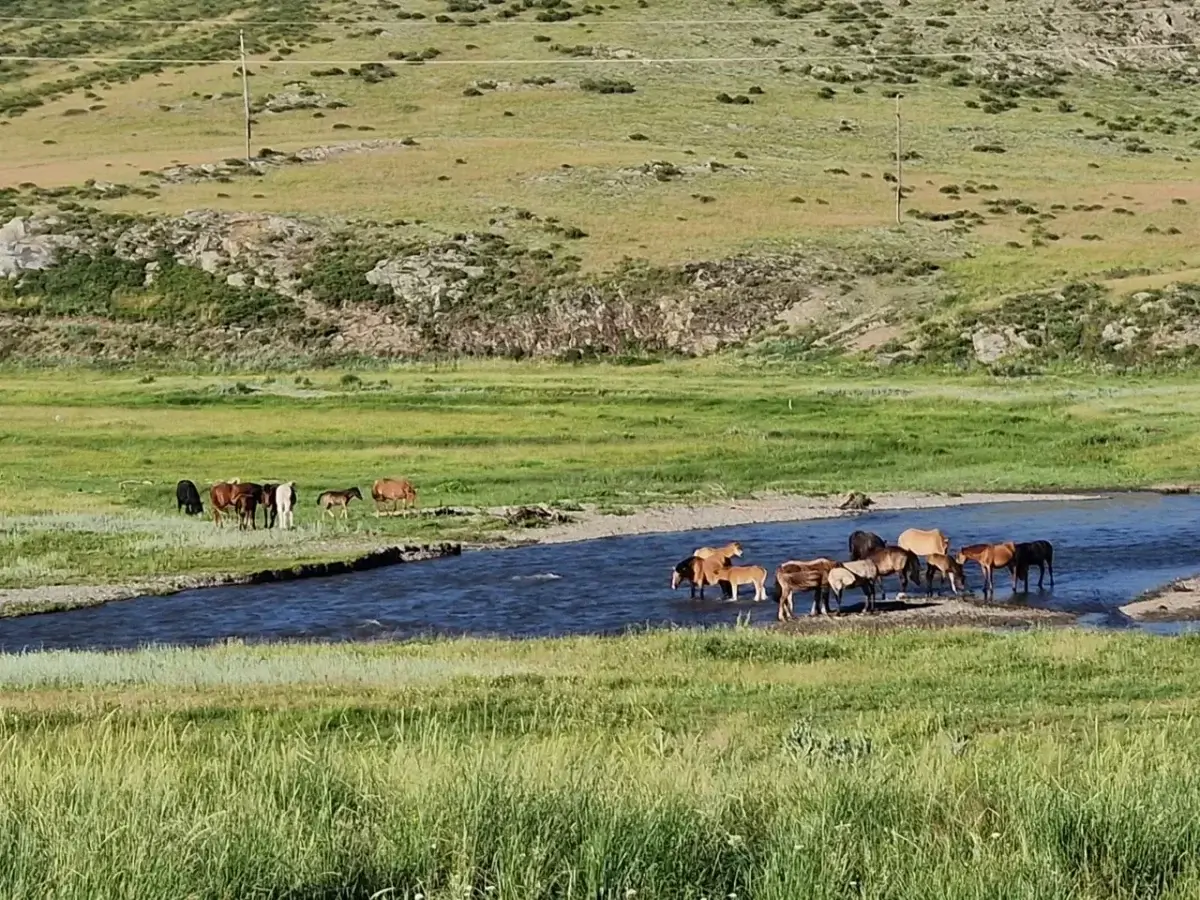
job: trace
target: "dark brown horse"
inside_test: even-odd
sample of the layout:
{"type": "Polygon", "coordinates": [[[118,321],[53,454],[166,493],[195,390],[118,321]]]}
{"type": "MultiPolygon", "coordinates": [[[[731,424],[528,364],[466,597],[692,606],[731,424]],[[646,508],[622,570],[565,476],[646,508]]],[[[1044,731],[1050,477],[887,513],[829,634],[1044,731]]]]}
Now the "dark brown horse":
{"type": "Polygon", "coordinates": [[[1049,541],[1039,540],[1031,542],[1016,543],[1016,580],[1023,580],[1025,592],[1028,592],[1029,567],[1036,564],[1039,569],[1039,577],[1038,588],[1042,591],[1045,569],[1049,569],[1051,589],[1054,587],[1053,560],[1053,547],[1049,541]]]}
{"type": "Polygon", "coordinates": [[[364,500],[358,487],[352,487],[345,490],[332,490],[321,493],[317,500],[317,504],[325,513],[329,513],[332,518],[335,514],[332,509],[340,507],[343,518],[348,518],[348,505],[353,499],[364,500]]]}
{"type": "Polygon", "coordinates": [[[257,503],[263,510],[264,527],[268,529],[275,528],[278,512],[276,495],[278,484],[267,483],[262,485],[257,503]]]}
{"type": "Polygon", "coordinates": [[[872,551],[885,549],[886,543],[879,535],[866,531],[856,530],[850,536],[847,544],[851,561],[866,559],[872,551]]]}
{"type": "Polygon", "coordinates": [[[698,587],[700,599],[704,598],[703,590],[706,586],[719,585],[723,595],[728,597],[727,584],[718,577],[725,564],[724,558],[705,558],[691,556],[681,561],[674,567],[671,585],[673,590],[686,581],[690,584],[690,597],[695,599],[698,587]]]}

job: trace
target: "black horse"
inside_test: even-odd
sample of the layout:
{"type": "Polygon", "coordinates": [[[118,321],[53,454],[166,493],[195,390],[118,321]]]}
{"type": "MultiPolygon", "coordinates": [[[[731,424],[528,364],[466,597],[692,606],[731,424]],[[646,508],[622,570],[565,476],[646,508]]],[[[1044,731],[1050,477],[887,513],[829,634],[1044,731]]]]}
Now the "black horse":
{"type": "Polygon", "coordinates": [[[196,485],[191,480],[180,480],[176,486],[177,510],[185,510],[188,515],[203,515],[203,505],[196,485]]]}
{"type": "Polygon", "coordinates": [[[866,559],[870,553],[886,548],[886,543],[881,537],[874,533],[858,530],[849,535],[848,548],[850,559],[855,561],[866,559]]]}

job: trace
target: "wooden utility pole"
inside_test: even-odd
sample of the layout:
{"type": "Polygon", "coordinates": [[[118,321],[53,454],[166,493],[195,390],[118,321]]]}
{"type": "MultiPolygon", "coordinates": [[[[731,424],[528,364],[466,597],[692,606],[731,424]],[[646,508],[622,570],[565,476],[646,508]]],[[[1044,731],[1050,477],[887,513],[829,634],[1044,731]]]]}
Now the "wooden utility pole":
{"type": "Polygon", "coordinates": [[[245,155],[247,166],[251,164],[251,149],[252,129],[251,118],[250,95],[244,36],[244,32],[239,31],[239,38],[244,105],[245,127],[245,155]]]}
{"type": "Polygon", "coordinates": [[[902,212],[901,208],[902,198],[902,123],[900,103],[900,95],[897,91],[895,99],[895,117],[896,121],[895,142],[896,170],[895,213],[896,224],[900,225],[902,221],[902,212]]]}

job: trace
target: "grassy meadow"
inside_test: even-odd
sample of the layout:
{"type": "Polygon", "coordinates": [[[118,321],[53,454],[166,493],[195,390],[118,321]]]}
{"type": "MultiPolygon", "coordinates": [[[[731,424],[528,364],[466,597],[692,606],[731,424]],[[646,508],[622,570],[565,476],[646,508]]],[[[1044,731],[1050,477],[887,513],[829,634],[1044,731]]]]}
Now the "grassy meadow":
{"type": "Polygon", "coordinates": [[[51,653],[0,657],[0,892],[9,898],[254,897],[306,900],[546,898],[1010,898],[1091,900],[1195,897],[1200,890],[1200,805],[1195,698],[1200,684],[1195,640],[1063,631],[999,635],[968,632],[849,634],[831,640],[724,630],[514,643],[478,641],[336,646],[221,647],[112,654],[51,653]]]}
{"type": "Polygon", "coordinates": [[[732,357],[637,366],[596,365],[474,364],[286,376],[132,375],[11,371],[0,379],[0,444],[5,449],[0,500],[0,587],[109,582],[163,575],[246,571],[351,555],[384,543],[444,540],[495,540],[504,526],[489,508],[535,503],[620,513],[653,504],[714,501],[759,491],[811,494],[899,490],[952,491],[1134,487],[1188,480],[1200,432],[1200,415],[1192,380],[1070,377],[1015,380],[922,375],[874,376],[828,374],[732,357]],[[297,530],[241,534],[175,513],[174,484],[185,477],[202,486],[231,479],[298,482],[297,530]],[[369,501],[370,483],[383,474],[412,478],[423,506],[474,509],[470,516],[375,517],[369,501]],[[320,521],[314,500],[321,490],[359,485],[369,499],[344,522],[320,521]]]}

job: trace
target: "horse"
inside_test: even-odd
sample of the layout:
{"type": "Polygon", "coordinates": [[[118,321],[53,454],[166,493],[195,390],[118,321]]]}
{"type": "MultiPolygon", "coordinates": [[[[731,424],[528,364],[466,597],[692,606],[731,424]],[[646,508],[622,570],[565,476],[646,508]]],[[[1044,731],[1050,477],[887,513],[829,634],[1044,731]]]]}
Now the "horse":
{"type": "Polygon", "coordinates": [[[899,574],[902,592],[907,592],[910,577],[916,586],[920,586],[920,571],[918,557],[910,551],[897,547],[886,547],[882,549],[873,551],[867,555],[866,560],[872,562],[878,570],[876,580],[880,588],[882,599],[886,600],[886,590],[882,580],[885,575],[899,574]]]}
{"type": "Polygon", "coordinates": [[[268,529],[274,528],[277,520],[276,492],[279,486],[278,484],[264,483],[261,488],[257,503],[263,509],[264,517],[264,527],[268,529]]]}
{"type": "Polygon", "coordinates": [[[294,526],[294,510],[296,502],[295,482],[287,482],[278,486],[275,493],[275,508],[281,520],[281,527],[286,531],[294,526]]]}
{"type": "Polygon", "coordinates": [[[950,546],[950,539],[938,529],[928,530],[914,529],[910,528],[901,533],[897,541],[897,546],[911,552],[920,557],[927,557],[932,554],[947,554],[950,546]]]}
{"type": "Polygon", "coordinates": [[[759,602],[766,599],[765,584],[768,572],[761,566],[724,566],[715,572],[718,583],[727,582],[730,586],[731,592],[728,600],[737,601],[739,588],[742,584],[751,584],[755,587],[754,602],[759,602]]]}
{"type": "Polygon", "coordinates": [[[176,485],[177,511],[185,510],[187,515],[203,515],[203,505],[196,485],[191,480],[181,480],[176,485]]]}
{"type": "Polygon", "coordinates": [[[235,482],[220,482],[210,486],[210,503],[212,510],[214,522],[218,527],[223,526],[223,515],[233,508],[235,482]]]}
{"type": "Polygon", "coordinates": [[[363,499],[360,490],[355,486],[345,490],[333,490],[322,492],[317,499],[317,504],[324,512],[334,517],[333,507],[341,507],[343,519],[348,517],[348,506],[352,499],[363,499]]]}
{"type": "Polygon", "coordinates": [[[965,586],[965,575],[963,567],[956,559],[942,554],[931,554],[927,559],[926,575],[927,587],[927,595],[931,596],[933,591],[933,579],[936,574],[940,574],[943,584],[949,579],[950,585],[955,594],[960,594],[965,586]]]}
{"type": "Polygon", "coordinates": [[[415,507],[417,501],[415,489],[410,481],[406,479],[381,478],[374,482],[371,493],[377,508],[377,515],[381,514],[384,504],[391,503],[394,512],[399,503],[403,502],[406,507],[415,507]]]}
{"type": "Polygon", "coordinates": [[[712,558],[705,559],[693,555],[681,560],[673,569],[671,585],[672,591],[685,581],[690,583],[690,597],[695,599],[698,586],[700,599],[703,600],[703,591],[706,586],[715,585],[720,585],[720,580],[717,576],[720,571],[726,567],[725,561],[712,558]]]}
{"type": "Polygon", "coordinates": [[[872,551],[886,549],[886,542],[878,535],[867,531],[856,530],[849,536],[848,543],[849,556],[851,560],[859,560],[867,558],[872,551]]]}
{"type": "Polygon", "coordinates": [[[235,491],[233,498],[233,507],[237,511],[239,520],[239,530],[245,530],[248,524],[251,529],[256,529],[256,520],[257,508],[261,494],[261,486],[254,485],[260,490],[253,490],[235,491]]]}
{"type": "Polygon", "coordinates": [[[855,586],[861,586],[865,600],[864,613],[875,612],[875,583],[880,580],[880,574],[874,564],[869,560],[854,560],[839,565],[830,570],[827,579],[831,591],[837,599],[838,613],[842,612],[842,600],[845,589],[855,586]]]}
{"type": "Polygon", "coordinates": [[[728,544],[722,547],[702,547],[697,549],[693,552],[693,556],[701,559],[716,558],[723,559],[726,563],[735,557],[740,557],[743,551],[740,543],[735,541],[728,544]]]}
{"type": "Polygon", "coordinates": [[[1036,564],[1039,569],[1039,579],[1038,588],[1042,591],[1045,568],[1049,569],[1051,588],[1054,588],[1053,559],[1053,546],[1049,541],[1039,540],[1031,542],[1016,543],[1016,578],[1024,581],[1025,593],[1029,590],[1028,584],[1029,570],[1030,565],[1036,564]]]}
{"type": "Polygon", "coordinates": [[[813,590],[813,606],[810,615],[815,616],[820,615],[823,595],[825,612],[828,613],[828,574],[837,564],[834,560],[824,557],[806,561],[786,561],[776,568],[774,594],[778,604],[777,619],[783,621],[794,616],[793,595],[796,591],[813,590]]]}
{"type": "Polygon", "coordinates": [[[994,598],[993,571],[998,568],[1007,568],[1010,573],[1014,592],[1016,585],[1016,546],[1012,541],[996,544],[982,544],[970,545],[961,549],[956,558],[958,564],[963,565],[969,560],[977,562],[983,571],[984,579],[984,598],[988,599],[989,593],[994,598]]]}

